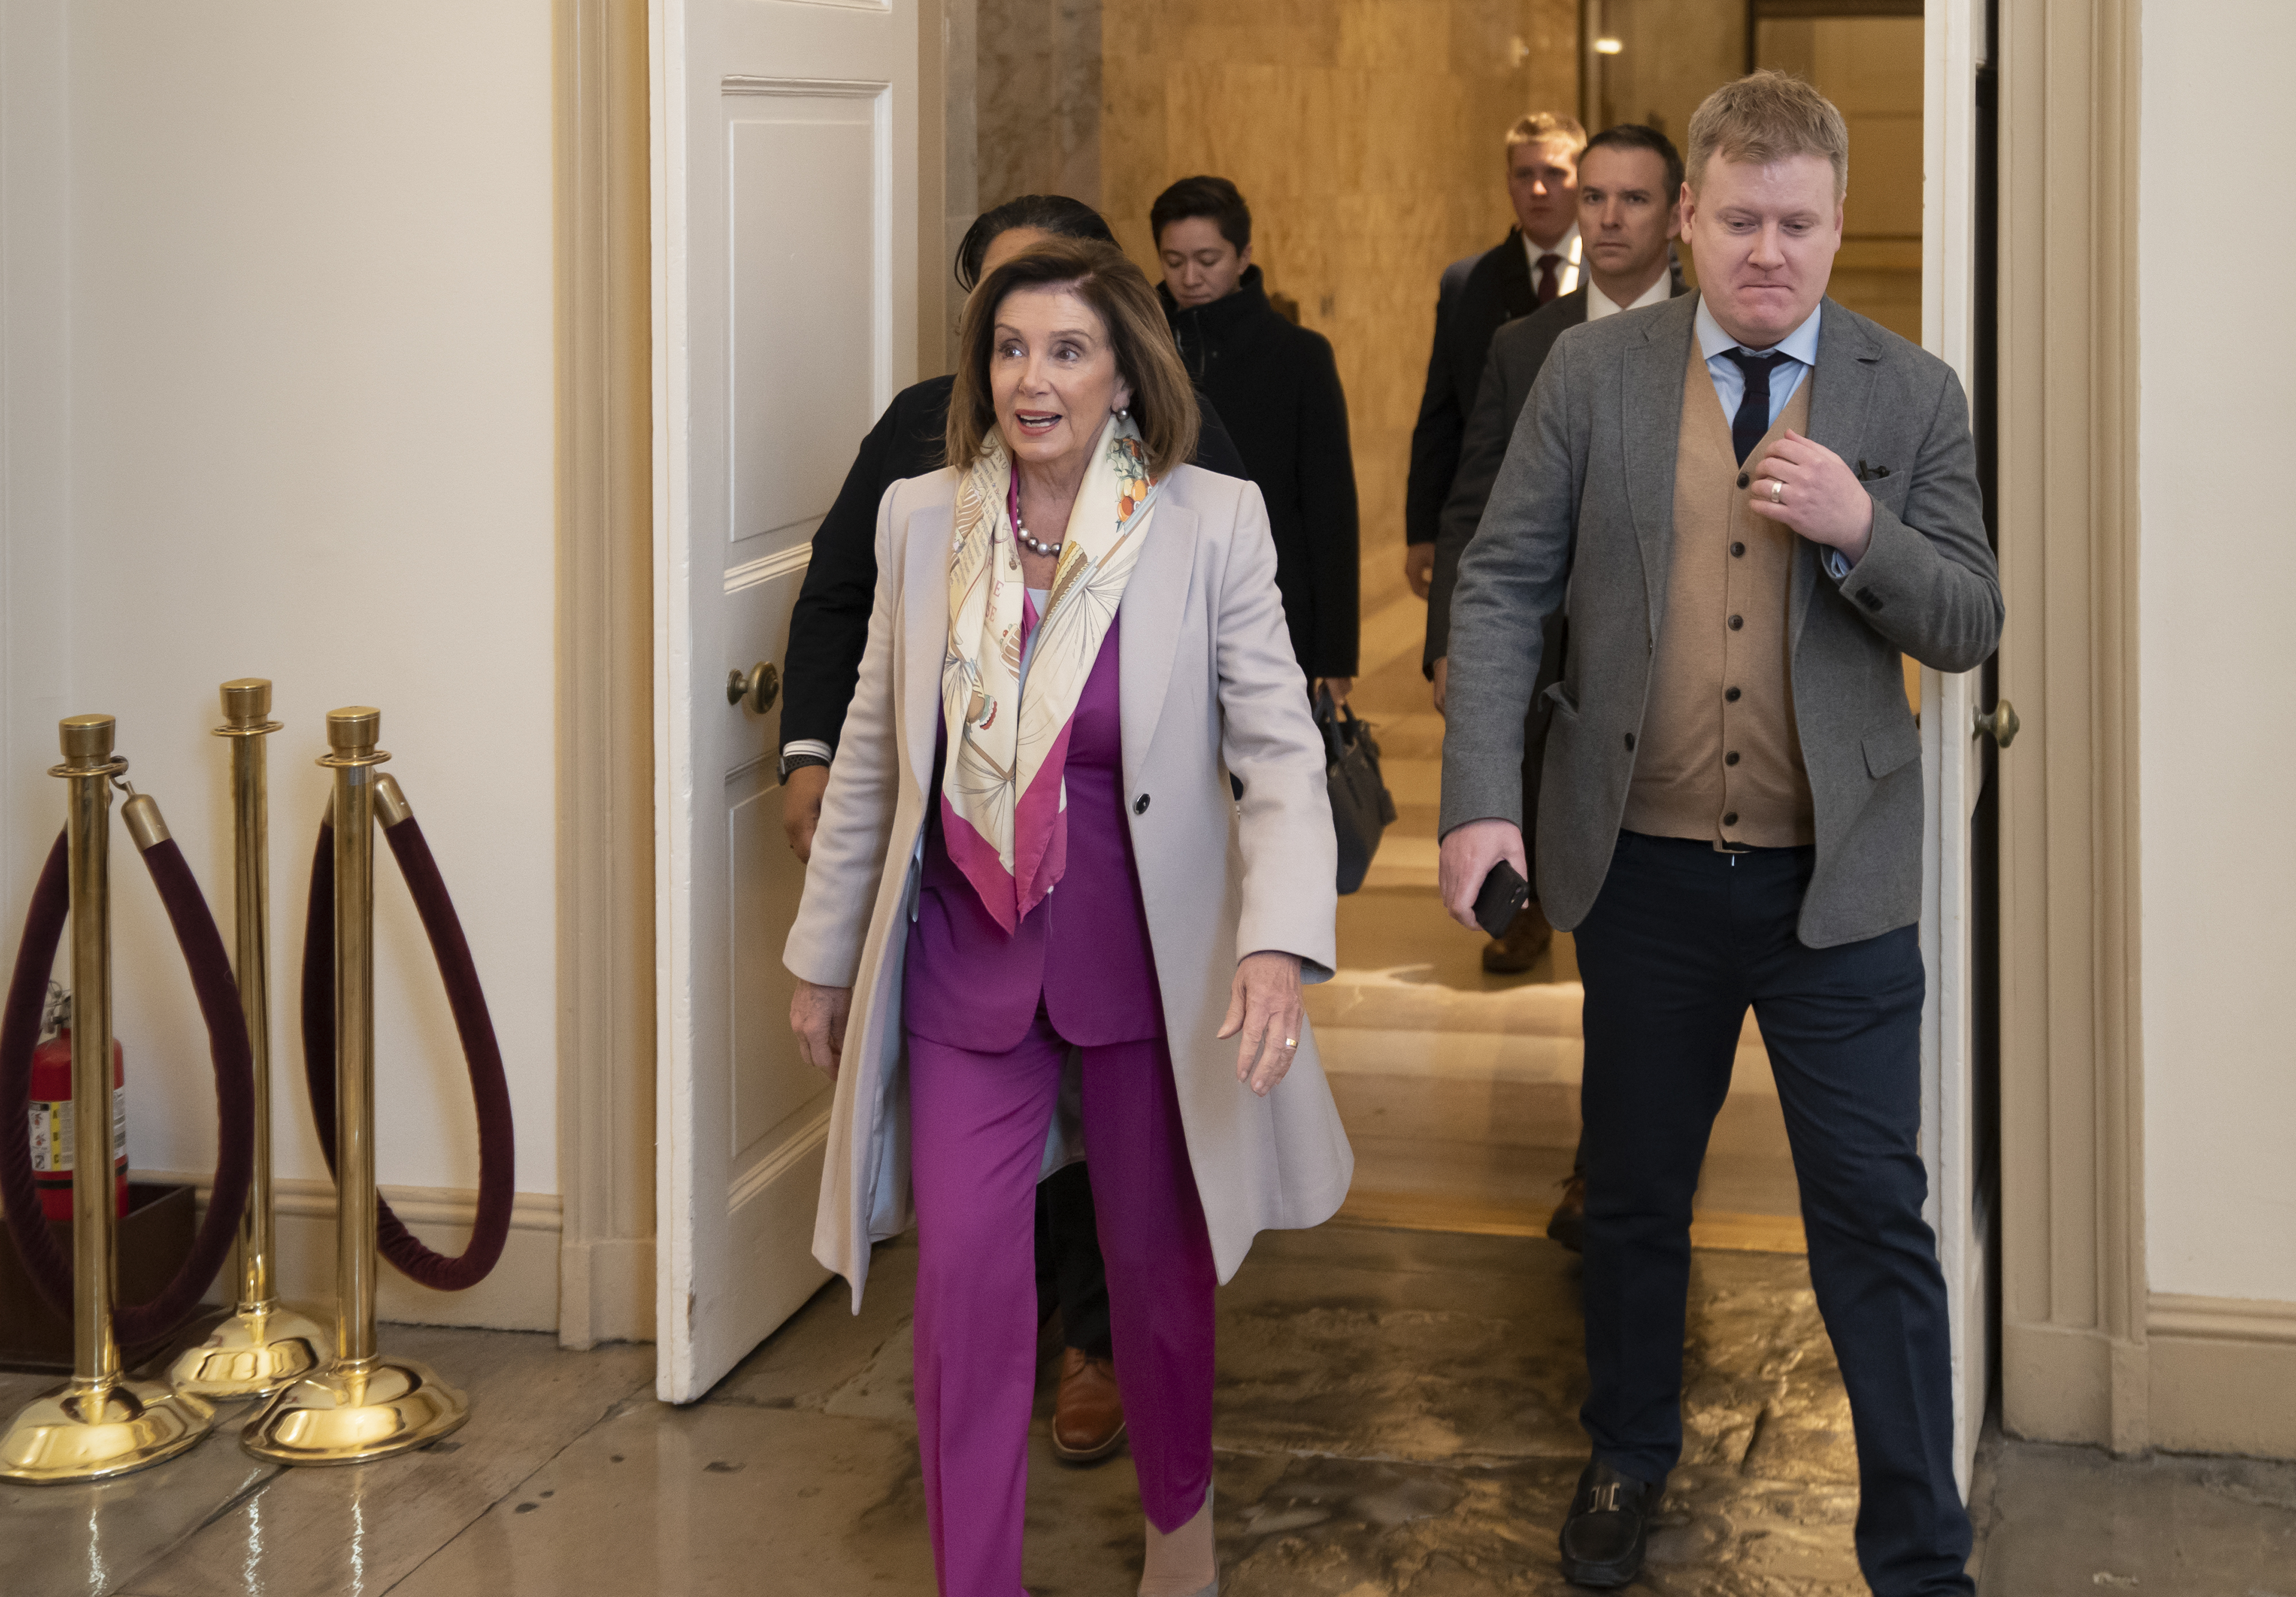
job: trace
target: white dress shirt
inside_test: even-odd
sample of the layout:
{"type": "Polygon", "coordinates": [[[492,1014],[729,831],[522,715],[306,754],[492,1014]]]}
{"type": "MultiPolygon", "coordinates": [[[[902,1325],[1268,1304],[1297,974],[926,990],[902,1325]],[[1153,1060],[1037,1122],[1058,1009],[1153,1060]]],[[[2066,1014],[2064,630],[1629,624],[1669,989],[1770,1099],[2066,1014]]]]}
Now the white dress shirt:
{"type": "Polygon", "coordinates": [[[1609,298],[1590,272],[1587,280],[1587,321],[1593,322],[1617,314],[1622,310],[1638,308],[1662,303],[1672,296],[1671,271],[1662,270],[1649,288],[1629,304],[1621,305],[1609,298]]]}
{"type": "Polygon", "coordinates": [[[1521,236],[1530,266],[1531,282],[1535,293],[1540,275],[1539,261],[1542,256],[1552,253],[1562,258],[1558,273],[1557,298],[1573,291],[1579,283],[1582,241],[1578,225],[1574,221],[1564,236],[1551,247],[1543,247],[1535,242],[1527,233],[1521,236]]]}

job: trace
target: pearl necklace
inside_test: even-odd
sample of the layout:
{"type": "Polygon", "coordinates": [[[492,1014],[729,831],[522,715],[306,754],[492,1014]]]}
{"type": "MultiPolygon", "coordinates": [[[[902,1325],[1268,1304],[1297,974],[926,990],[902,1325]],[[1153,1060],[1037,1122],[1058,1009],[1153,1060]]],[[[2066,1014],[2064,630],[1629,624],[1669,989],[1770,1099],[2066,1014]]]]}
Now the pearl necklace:
{"type": "Polygon", "coordinates": [[[1015,535],[1019,542],[1033,552],[1043,556],[1057,558],[1064,548],[1065,539],[1049,545],[1038,540],[1029,534],[1021,517],[1018,495],[1016,493],[1013,504],[1015,535]]]}

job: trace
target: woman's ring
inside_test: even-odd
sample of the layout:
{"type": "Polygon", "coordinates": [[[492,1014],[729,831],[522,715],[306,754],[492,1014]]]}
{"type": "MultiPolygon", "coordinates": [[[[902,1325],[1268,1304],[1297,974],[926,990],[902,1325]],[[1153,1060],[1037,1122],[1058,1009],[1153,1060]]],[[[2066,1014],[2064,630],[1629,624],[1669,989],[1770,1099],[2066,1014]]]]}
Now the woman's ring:
{"type": "Polygon", "coordinates": [[[1774,504],[1783,504],[1783,493],[1784,486],[1782,480],[1773,479],[1771,482],[1770,497],[1774,504]]]}

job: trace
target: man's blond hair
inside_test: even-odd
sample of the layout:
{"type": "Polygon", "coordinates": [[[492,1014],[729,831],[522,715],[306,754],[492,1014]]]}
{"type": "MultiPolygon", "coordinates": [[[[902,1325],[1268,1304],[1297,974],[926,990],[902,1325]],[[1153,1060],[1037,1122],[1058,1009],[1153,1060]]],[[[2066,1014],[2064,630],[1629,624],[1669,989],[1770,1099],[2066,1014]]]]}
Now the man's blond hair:
{"type": "Polygon", "coordinates": [[[1849,148],[1847,126],[1840,111],[1810,84],[1788,73],[1765,68],[1716,89],[1699,107],[1689,122],[1686,174],[1689,189],[1698,192],[1708,160],[1718,154],[1731,161],[1760,166],[1801,155],[1823,155],[1833,165],[1837,203],[1846,195],[1849,148]]]}
{"type": "Polygon", "coordinates": [[[1562,142],[1572,145],[1574,158],[1587,146],[1588,136],[1583,126],[1576,119],[1548,111],[1535,111],[1519,118],[1509,128],[1505,136],[1505,145],[1510,159],[1513,149],[1525,144],[1562,142]]]}

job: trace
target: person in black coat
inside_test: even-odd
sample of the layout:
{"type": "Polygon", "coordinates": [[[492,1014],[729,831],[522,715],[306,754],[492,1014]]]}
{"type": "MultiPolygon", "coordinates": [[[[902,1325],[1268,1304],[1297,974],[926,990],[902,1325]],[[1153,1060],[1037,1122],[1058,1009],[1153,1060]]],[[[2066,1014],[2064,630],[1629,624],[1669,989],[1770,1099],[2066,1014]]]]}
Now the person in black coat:
{"type": "Polygon", "coordinates": [[[1517,224],[1497,246],[1448,266],[1440,280],[1434,337],[1423,401],[1413,435],[1406,505],[1406,575],[1415,594],[1427,597],[1443,507],[1449,495],[1464,437],[1492,338],[1501,325],[1568,294],[1579,285],[1581,248],[1577,215],[1577,162],[1587,139],[1581,124],[1570,118],[1540,111],[1519,119],[1506,135],[1507,187],[1517,224]]]}
{"type": "MultiPolygon", "coordinates": [[[[814,536],[809,565],[793,610],[783,676],[781,774],[784,785],[784,826],[790,846],[801,860],[808,856],[832,761],[857,679],[877,582],[874,535],[878,507],[892,483],[939,469],[953,377],[945,375],[917,383],[897,396],[864,440],[840,491],[814,536]]],[[[1111,1456],[1124,1439],[1123,1413],[1114,1379],[1106,1277],[1086,1166],[1077,1162],[1041,1183],[1037,1211],[1038,1292],[1043,1318],[1058,1302],[1065,1345],[1051,1438],[1055,1454],[1074,1464],[1111,1456]]],[[[997,207],[977,219],[959,247],[955,275],[968,291],[991,269],[1047,237],[1088,238],[1115,243],[1104,220],[1088,206],[1068,197],[1029,195],[997,207]]],[[[1244,466],[1215,412],[1205,404],[1196,463],[1227,475],[1243,477],[1244,466]]]]}
{"type": "Polygon", "coordinates": [[[1248,476],[1262,491],[1276,548],[1278,578],[1296,659],[1306,675],[1345,701],[1357,667],[1359,619],[1358,513],[1345,398],[1330,342],[1275,311],[1265,291],[1260,268],[1250,261],[1250,212],[1235,185],[1223,177],[1198,176],[1172,184],[1155,201],[1149,218],[1165,274],[1159,291],[1190,375],[1226,416],[1248,476]]]}

